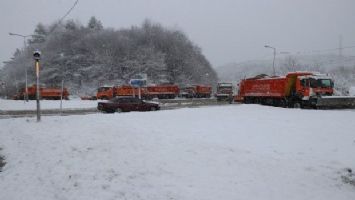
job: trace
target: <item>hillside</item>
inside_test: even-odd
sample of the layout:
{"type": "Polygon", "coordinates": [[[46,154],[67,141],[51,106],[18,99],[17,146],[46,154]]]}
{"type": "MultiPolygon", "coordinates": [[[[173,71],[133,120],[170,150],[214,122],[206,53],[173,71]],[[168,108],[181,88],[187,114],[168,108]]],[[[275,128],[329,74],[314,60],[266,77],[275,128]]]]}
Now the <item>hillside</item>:
{"type": "MultiPolygon", "coordinates": [[[[275,62],[275,67],[276,75],[283,75],[291,71],[316,71],[328,74],[335,80],[335,87],[340,94],[347,95],[351,86],[355,86],[355,56],[346,56],[340,57],[337,55],[295,55],[289,56],[278,56],[275,62]]],[[[229,63],[216,69],[217,72],[221,81],[236,82],[246,77],[251,77],[260,74],[272,74],[272,60],[256,60],[254,61],[250,61],[239,63],[229,63]]]]}
{"type": "Polygon", "coordinates": [[[217,75],[206,58],[202,54],[200,48],[190,41],[184,33],[178,30],[168,29],[147,20],[140,26],[133,26],[129,28],[116,30],[111,28],[104,28],[99,20],[93,17],[85,27],[78,22],[70,20],[65,23],[54,23],[48,26],[38,24],[26,49],[16,51],[13,58],[7,62],[1,72],[0,79],[6,83],[7,93],[12,93],[25,84],[25,67],[28,71],[28,79],[30,84],[35,82],[32,52],[37,49],[42,52],[41,69],[41,83],[48,85],[59,85],[63,79],[72,94],[91,93],[101,85],[114,85],[127,83],[130,79],[138,74],[147,74],[149,84],[166,83],[186,84],[197,83],[214,84],[217,80],[217,75]]]}

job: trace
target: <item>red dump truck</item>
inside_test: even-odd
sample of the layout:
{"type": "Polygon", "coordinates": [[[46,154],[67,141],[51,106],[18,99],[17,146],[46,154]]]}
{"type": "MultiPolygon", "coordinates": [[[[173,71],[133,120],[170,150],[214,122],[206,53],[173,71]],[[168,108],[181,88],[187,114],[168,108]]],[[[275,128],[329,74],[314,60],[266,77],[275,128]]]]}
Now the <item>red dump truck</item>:
{"type": "Polygon", "coordinates": [[[123,85],[121,86],[108,86],[100,87],[97,92],[96,97],[98,99],[110,99],[116,96],[139,96],[139,92],[143,99],[153,99],[151,98],[168,99],[175,98],[179,93],[180,88],[176,85],[155,85],[144,87],[139,88],[133,87],[129,85],[123,85]]]}
{"type": "Polygon", "coordinates": [[[116,96],[123,96],[121,97],[128,96],[137,96],[138,98],[139,94],[140,93],[141,93],[140,96],[144,98],[147,94],[147,89],[145,88],[136,88],[129,85],[122,85],[120,86],[105,86],[98,88],[97,95],[96,93],[96,98],[99,99],[107,100],[112,98],[116,96]]]}
{"type": "Polygon", "coordinates": [[[170,84],[166,84],[168,85],[155,85],[147,86],[146,89],[147,91],[145,96],[149,99],[155,98],[164,99],[172,99],[178,96],[180,91],[180,89],[178,85],[170,84]]]}
{"type": "MultiPolygon", "coordinates": [[[[39,89],[41,99],[54,100],[60,100],[62,95],[63,100],[64,99],[69,99],[69,93],[67,89],[65,88],[63,88],[63,92],[62,94],[62,89],[59,87],[47,87],[41,86],[39,89]]],[[[36,85],[31,85],[33,86],[27,87],[28,99],[31,100],[35,100],[36,98],[36,85]]],[[[13,99],[18,100],[24,99],[26,94],[26,88],[22,88],[13,98],[13,99]]]]}
{"type": "Polygon", "coordinates": [[[212,87],[208,85],[191,85],[193,86],[188,86],[181,89],[180,94],[181,97],[188,98],[210,98],[212,93],[212,87]]]}
{"type": "Polygon", "coordinates": [[[195,97],[198,98],[210,98],[212,93],[212,87],[208,85],[195,85],[195,97]]]}
{"type": "Polygon", "coordinates": [[[237,96],[235,96],[235,101],[246,103],[255,103],[285,107],[294,107],[298,108],[301,107],[324,108],[340,108],[355,107],[355,98],[347,97],[333,96],[333,88],[334,84],[332,79],[326,75],[314,72],[291,72],[284,76],[280,76],[270,77],[266,75],[259,75],[255,77],[242,80],[238,85],[239,89],[237,96]]]}
{"type": "Polygon", "coordinates": [[[141,95],[141,97],[145,97],[146,93],[147,93],[147,89],[143,87],[141,88],[131,87],[133,86],[127,85],[123,85],[121,86],[115,87],[115,96],[134,96],[139,97],[137,96],[141,95]]]}

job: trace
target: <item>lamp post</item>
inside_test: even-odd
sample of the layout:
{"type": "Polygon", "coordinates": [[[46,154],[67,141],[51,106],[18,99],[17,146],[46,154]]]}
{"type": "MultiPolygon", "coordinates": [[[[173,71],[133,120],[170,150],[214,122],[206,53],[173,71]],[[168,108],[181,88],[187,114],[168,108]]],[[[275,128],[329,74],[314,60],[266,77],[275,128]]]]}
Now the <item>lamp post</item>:
{"type": "Polygon", "coordinates": [[[39,85],[40,67],[39,62],[40,60],[41,52],[37,50],[33,52],[33,57],[35,61],[36,79],[36,96],[37,114],[37,122],[40,122],[41,118],[40,107],[40,92],[39,85]]]}
{"type": "Polygon", "coordinates": [[[270,48],[273,49],[273,57],[274,55],[273,60],[273,76],[275,76],[275,60],[276,52],[276,48],[268,45],[263,46],[266,48],[270,48]]]}
{"type": "MultiPolygon", "coordinates": [[[[22,37],[24,42],[24,47],[23,51],[24,53],[27,45],[26,44],[26,38],[33,35],[21,35],[23,34],[11,33],[10,31],[9,35],[11,36],[15,36],[22,37]]],[[[24,98],[28,103],[28,88],[27,73],[27,69],[25,66],[25,93],[24,98]]]]}

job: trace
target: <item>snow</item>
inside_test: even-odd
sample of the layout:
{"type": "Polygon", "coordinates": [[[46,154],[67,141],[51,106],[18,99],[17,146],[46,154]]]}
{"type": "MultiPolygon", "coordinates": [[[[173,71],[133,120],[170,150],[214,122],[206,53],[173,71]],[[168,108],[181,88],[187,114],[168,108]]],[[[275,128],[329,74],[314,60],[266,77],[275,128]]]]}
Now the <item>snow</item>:
{"type": "Polygon", "coordinates": [[[350,87],[349,92],[350,97],[351,96],[355,96],[355,86],[351,86],[353,87],[350,87]]]}
{"type": "Polygon", "coordinates": [[[190,108],[152,112],[140,112],[105,114],[93,114],[81,116],[43,117],[41,123],[36,123],[34,118],[0,119],[0,146],[7,163],[0,174],[0,199],[25,199],[29,200],[68,199],[82,200],[111,199],[150,199],[155,200],[178,199],[230,200],[239,199],[309,199],[316,200],[333,199],[342,200],[355,199],[355,186],[343,182],[341,177],[347,168],[355,169],[355,136],[354,132],[355,110],[326,111],[316,110],[286,109],[255,105],[226,105],[200,108],[190,108]]]}
{"type": "MultiPolygon", "coordinates": [[[[0,99],[0,111],[3,110],[5,111],[10,110],[36,110],[36,101],[34,100],[30,100],[26,102],[22,100],[8,100],[0,99]]],[[[73,100],[64,100],[62,101],[62,105],[63,109],[84,108],[94,108],[98,105],[97,104],[98,101],[86,100],[75,99],[73,100]]],[[[41,109],[60,109],[60,100],[41,100],[40,103],[41,109]]]]}

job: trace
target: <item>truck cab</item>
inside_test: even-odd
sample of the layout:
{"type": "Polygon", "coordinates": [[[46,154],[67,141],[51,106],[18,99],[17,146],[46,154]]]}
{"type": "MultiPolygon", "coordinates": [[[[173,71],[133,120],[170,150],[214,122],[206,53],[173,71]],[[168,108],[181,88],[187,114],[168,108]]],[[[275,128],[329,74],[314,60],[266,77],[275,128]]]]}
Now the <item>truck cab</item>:
{"type": "Polygon", "coordinates": [[[217,86],[217,91],[215,95],[217,99],[217,101],[231,101],[233,97],[233,84],[231,83],[218,83],[217,86]]]}
{"type": "Polygon", "coordinates": [[[300,76],[297,78],[296,87],[296,92],[298,96],[302,98],[302,100],[310,100],[310,98],[312,98],[322,96],[329,96],[333,95],[333,91],[334,83],[332,79],[328,76],[321,74],[314,74],[310,75],[306,75],[300,76]]]}
{"type": "Polygon", "coordinates": [[[107,100],[113,98],[114,94],[114,88],[110,86],[101,86],[103,87],[99,87],[97,92],[96,97],[98,99],[102,99],[107,100]]]}

